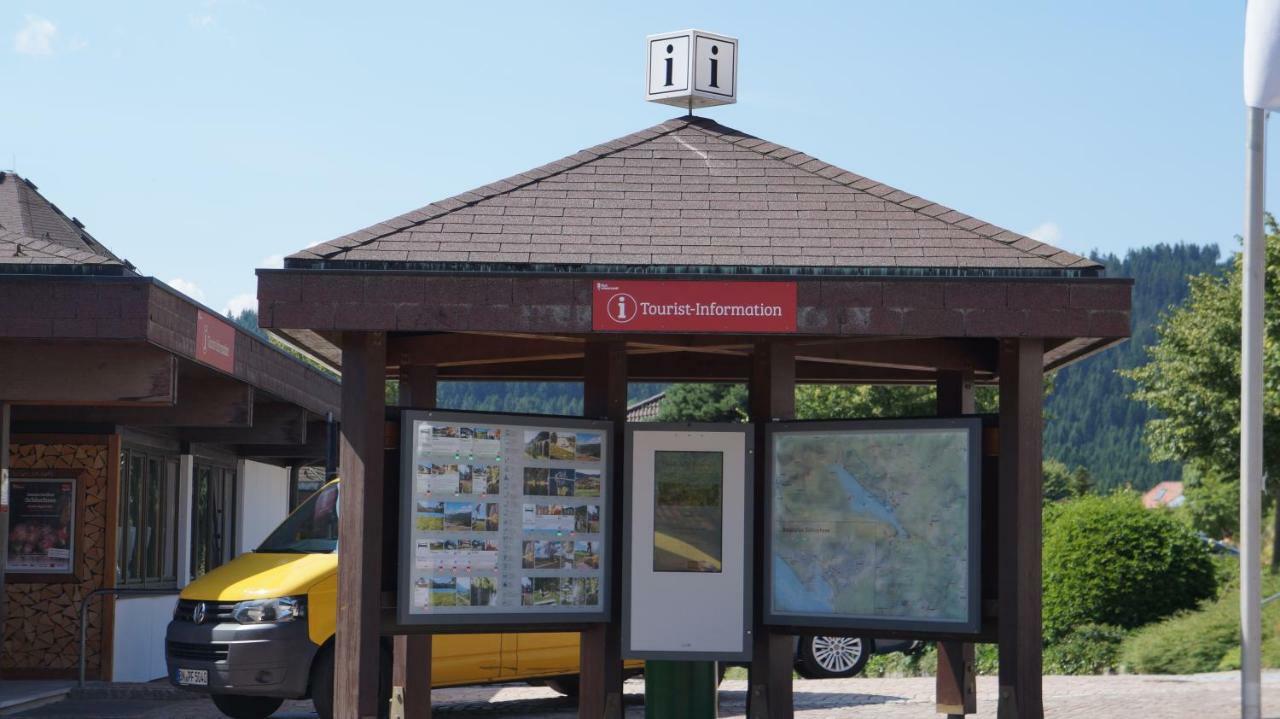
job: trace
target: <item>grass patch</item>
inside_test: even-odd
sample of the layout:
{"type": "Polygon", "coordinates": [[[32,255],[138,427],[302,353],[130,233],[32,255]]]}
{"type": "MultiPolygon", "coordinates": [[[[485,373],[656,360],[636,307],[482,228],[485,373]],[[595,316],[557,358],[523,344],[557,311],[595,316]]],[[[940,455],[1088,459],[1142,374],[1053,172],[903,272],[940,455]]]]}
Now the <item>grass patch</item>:
{"type": "MultiPolygon", "coordinates": [[[[1238,579],[1233,576],[1227,588],[1215,599],[1204,602],[1197,610],[1184,612],[1165,620],[1136,630],[1122,645],[1119,658],[1120,666],[1126,671],[1138,673],[1179,674],[1234,670],[1239,668],[1239,596],[1238,579]]],[[[1280,620],[1280,601],[1264,606],[1262,620],[1263,640],[1262,653],[1264,666],[1268,668],[1280,667],[1280,636],[1277,631],[1280,620]]],[[[1266,596],[1280,592],[1280,576],[1264,573],[1262,594],[1266,596]]]]}

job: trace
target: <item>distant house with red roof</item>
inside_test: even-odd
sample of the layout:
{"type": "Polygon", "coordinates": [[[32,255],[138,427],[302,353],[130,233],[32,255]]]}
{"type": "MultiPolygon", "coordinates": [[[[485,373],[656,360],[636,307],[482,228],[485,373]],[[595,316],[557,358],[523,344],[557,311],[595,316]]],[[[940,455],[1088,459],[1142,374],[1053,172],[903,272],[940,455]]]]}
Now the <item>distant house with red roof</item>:
{"type": "Polygon", "coordinates": [[[1175,508],[1182,505],[1186,499],[1183,493],[1183,483],[1175,481],[1164,481],[1153,487],[1144,494],[1142,499],[1144,507],[1149,508],[1168,507],[1175,508]]]}

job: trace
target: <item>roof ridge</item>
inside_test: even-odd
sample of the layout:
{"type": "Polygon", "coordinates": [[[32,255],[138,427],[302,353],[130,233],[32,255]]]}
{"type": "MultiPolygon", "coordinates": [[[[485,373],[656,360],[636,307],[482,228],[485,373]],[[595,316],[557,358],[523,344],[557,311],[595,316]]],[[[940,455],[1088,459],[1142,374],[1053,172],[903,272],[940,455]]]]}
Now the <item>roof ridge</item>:
{"type": "Polygon", "coordinates": [[[753,151],[763,156],[783,162],[822,178],[857,191],[872,195],[883,201],[899,206],[908,211],[921,213],[941,222],[1048,260],[1065,267],[1093,266],[1098,264],[1087,258],[1030,237],[973,217],[967,214],[878,181],[857,174],[797,150],[762,139],[719,123],[709,118],[696,117],[684,124],[728,144],[753,151]],[[738,140],[727,140],[724,136],[731,133],[738,136],[738,140]],[[711,127],[722,129],[728,132],[713,132],[711,127]],[[1051,253],[1040,252],[1042,248],[1052,249],[1051,253]]]}
{"type": "Polygon", "coordinates": [[[307,248],[295,255],[310,254],[323,258],[364,246],[381,238],[436,219],[495,197],[500,196],[585,165],[597,159],[612,155],[659,137],[665,136],[700,119],[693,116],[682,116],[586,149],[560,159],[436,202],[346,235],[307,248]],[[438,208],[440,212],[428,213],[426,208],[438,208]]]}

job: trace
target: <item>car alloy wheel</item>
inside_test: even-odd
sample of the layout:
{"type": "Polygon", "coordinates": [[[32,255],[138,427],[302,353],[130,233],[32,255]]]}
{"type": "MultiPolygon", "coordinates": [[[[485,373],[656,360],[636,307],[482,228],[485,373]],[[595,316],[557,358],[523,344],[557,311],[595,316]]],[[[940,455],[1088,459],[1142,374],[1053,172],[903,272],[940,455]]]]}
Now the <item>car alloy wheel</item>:
{"type": "Polygon", "coordinates": [[[861,638],[853,637],[814,636],[812,640],[812,652],[814,660],[821,669],[832,674],[845,674],[854,668],[859,662],[863,653],[863,646],[861,638]]]}

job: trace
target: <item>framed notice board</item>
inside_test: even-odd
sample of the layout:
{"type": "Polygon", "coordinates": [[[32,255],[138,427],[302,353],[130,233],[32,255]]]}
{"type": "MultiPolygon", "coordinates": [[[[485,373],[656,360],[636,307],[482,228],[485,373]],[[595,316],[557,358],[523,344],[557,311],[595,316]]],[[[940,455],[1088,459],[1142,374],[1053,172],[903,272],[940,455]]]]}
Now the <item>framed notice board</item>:
{"type": "Polygon", "coordinates": [[[397,613],[399,624],[450,627],[605,622],[609,620],[608,530],[612,423],[574,418],[408,410],[401,414],[402,442],[400,547],[397,613]]]}
{"type": "Polygon", "coordinates": [[[772,626],[975,633],[980,630],[981,419],[970,417],[838,422],[782,422],[766,427],[769,476],[765,516],[764,564],[767,574],[764,622],[772,626]]]}
{"type": "Polygon", "coordinates": [[[626,426],[627,455],[623,619],[623,655],[629,658],[679,660],[741,660],[750,659],[752,611],[752,518],[751,461],[753,424],[700,424],[637,423],[626,426]]]}

